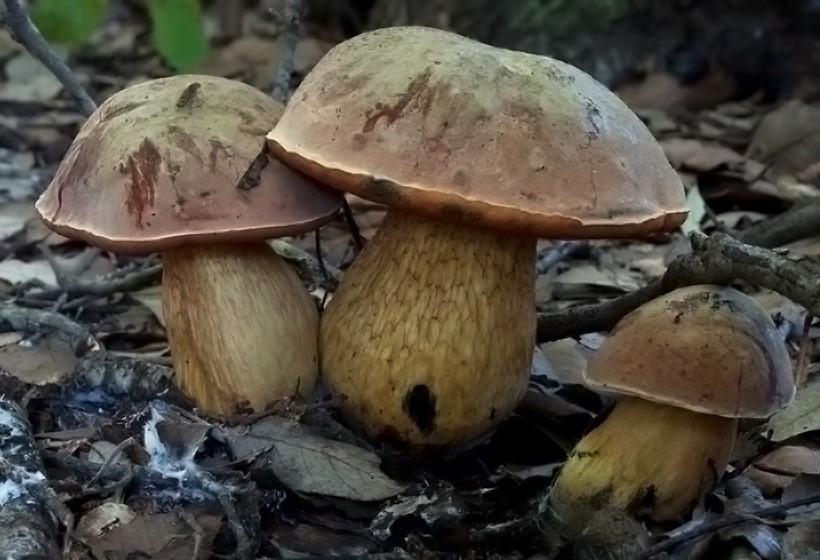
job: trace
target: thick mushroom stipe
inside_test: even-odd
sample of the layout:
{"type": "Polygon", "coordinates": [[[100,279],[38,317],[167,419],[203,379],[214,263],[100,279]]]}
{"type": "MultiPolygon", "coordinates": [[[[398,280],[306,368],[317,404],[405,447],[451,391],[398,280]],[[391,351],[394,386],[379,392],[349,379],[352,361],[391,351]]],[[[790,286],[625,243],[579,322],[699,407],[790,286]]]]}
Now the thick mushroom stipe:
{"type": "Polygon", "coordinates": [[[321,361],[324,380],[333,394],[348,396],[343,406],[348,415],[370,435],[419,447],[434,447],[467,442],[492,428],[512,411],[525,391],[532,361],[535,326],[534,289],[536,238],[521,237],[390,211],[380,228],[355,261],[323,315],[320,331],[321,361]]]}
{"type": "Polygon", "coordinates": [[[606,507],[614,507],[658,521],[674,520],[694,507],[701,497],[718,481],[728,464],[736,437],[738,419],[704,414],[677,407],[626,396],[617,403],[607,418],[580,441],[571,453],[550,493],[548,505],[568,535],[575,536],[584,530],[593,513],[606,507]]]}
{"type": "Polygon", "coordinates": [[[215,413],[231,414],[242,404],[256,410],[261,410],[272,401],[290,395],[309,395],[315,385],[318,374],[317,344],[318,311],[294,270],[264,242],[246,243],[186,246],[163,253],[163,311],[176,374],[181,389],[195,400],[198,406],[215,413]]]}

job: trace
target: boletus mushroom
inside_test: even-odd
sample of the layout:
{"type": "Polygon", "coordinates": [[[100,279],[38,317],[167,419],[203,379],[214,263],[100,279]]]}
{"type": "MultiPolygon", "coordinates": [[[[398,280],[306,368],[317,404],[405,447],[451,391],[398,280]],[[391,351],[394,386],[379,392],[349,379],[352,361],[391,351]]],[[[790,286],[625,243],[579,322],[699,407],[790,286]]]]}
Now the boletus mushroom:
{"type": "Polygon", "coordinates": [[[550,58],[492,47],[449,32],[422,27],[394,27],[364,33],[332,48],[301,83],[268,139],[271,152],[296,169],[344,192],[389,206],[384,222],[349,269],[323,315],[320,331],[322,377],[333,394],[346,396],[343,406],[349,418],[363,426],[370,436],[416,447],[459,446],[489,431],[513,409],[524,393],[531,367],[535,330],[534,283],[537,238],[633,238],[676,229],[686,217],[683,185],[646,127],[613,93],[577,68],[550,58]]]}
{"type": "Polygon", "coordinates": [[[591,387],[621,395],[609,414],[576,445],[555,480],[546,504],[547,509],[569,536],[579,534],[596,510],[613,506],[656,522],[674,520],[689,512],[722,475],[730,459],[736,437],[738,418],[766,418],[791,402],[795,391],[790,356],[769,314],[751,297],[729,287],[703,285],[677,289],[640,307],[622,319],[587,364],[584,377],[591,387]]]}
{"type": "Polygon", "coordinates": [[[201,407],[215,413],[232,413],[242,402],[257,410],[276,399],[312,391],[318,376],[318,314],[315,304],[293,269],[270,248],[265,239],[308,232],[328,221],[340,208],[342,196],[287,167],[266,152],[265,134],[281,115],[284,106],[247,84],[223,78],[195,75],[184,75],[145,81],[114,94],[83,124],[51,182],[35,206],[49,229],[115,253],[135,254],[160,253],[164,268],[162,284],[163,311],[178,385],[201,407]]]}

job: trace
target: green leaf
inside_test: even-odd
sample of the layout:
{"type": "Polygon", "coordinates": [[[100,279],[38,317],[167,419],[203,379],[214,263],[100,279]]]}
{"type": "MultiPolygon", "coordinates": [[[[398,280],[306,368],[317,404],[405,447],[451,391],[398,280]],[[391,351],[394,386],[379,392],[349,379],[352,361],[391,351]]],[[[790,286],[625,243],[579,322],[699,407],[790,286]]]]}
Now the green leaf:
{"type": "Polygon", "coordinates": [[[81,44],[88,40],[102,22],[106,12],[107,0],[38,0],[31,5],[30,14],[33,21],[47,39],[53,42],[73,46],[81,44]]]}
{"type": "Polygon", "coordinates": [[[200,0],[148,0],[148,9],[152,22],[155,47],[166,62],[177,71],[186,71],[192,69],[202,62],[208,53],[209,46],[204,28],[200,0]]]}

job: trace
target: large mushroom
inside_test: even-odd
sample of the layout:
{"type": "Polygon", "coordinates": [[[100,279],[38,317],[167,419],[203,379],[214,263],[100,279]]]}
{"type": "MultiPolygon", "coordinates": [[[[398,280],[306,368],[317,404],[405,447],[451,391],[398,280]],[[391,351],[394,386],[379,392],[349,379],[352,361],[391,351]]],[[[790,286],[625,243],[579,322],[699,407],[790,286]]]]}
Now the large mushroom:
{"type": "Polygon", "coordinates": [[[579,534],[596,511],[609,506],[656,521],[669,521],[686,514],[721,477],[729,461],[736,437],[738,418],[766,418],[789,403],[795,391],[790,358],[785,345],[768,313],[752,298],[729,287],[702,285],[675,290],[642,306],[621,320],[588,363],[584,376],[591,387],[622,395],[606,418],[579,441],[554,482],[546,505],[569,536],[579,534]]]}
{"type": "Polygon", "coordinates": [[[341,196],[294,171],[266,153],[264,135],[282,114],[283,106],[258,90],[241,82],[210,76],[184,75],[143,82],[118,92],[105,101],[81,128],[52,181],[35,206],[48,228],[68,237],[79,239],[109,251],[130,254],[161,253],[163,264],[163,310],[178,384],[200,407],[216,413],[231,413],[243,402],[258,411],[274,399],[312,391],[318,374],[318,312],[294,270],[269,247],[264,239],[311,231],[329,220],[340,207],[341,196]]]}
{"type": "Polygon", "coordinates": [[[534,274],[537,238],[633,238],[676,229],[686,217],[683,185],[646,127],[615,95],[582,71],[551,58],[496,48],[449,32],[421,27],[395,27],[365,33],[332,48],[303,81],[268,139],[271,150],[289,165],[336,188],[390,207],[382,225],[354,262],[326,310],[320,328],[321,372],[332,393],[346,396],[345,411],[371,435],[422,447],[458,445],[487,432],[511,411],[525,391],[534,345],[534,274]]]}

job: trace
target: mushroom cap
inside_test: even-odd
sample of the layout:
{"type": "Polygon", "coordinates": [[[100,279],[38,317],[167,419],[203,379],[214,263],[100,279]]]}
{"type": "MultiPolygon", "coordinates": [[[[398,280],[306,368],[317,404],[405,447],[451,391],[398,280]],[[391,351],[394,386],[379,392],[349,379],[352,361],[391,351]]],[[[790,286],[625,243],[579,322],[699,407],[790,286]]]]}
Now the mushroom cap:
{"type": "Polygon", "coordinates": [[[449,32],[422,27],[395,27],[366,32],[332,48],[302,81],[279,122],[267,136],[271,150],[290,165],[337,188],[375,202],[445,220],[456,220],[506,231],[549,238],[627,238],[674,230],[687,218],[683,184],[646,126],[614,93],[579,69],[551,58],[493,47],[449,32]]]}
{"type": "Polygon", "coordinates": [[[62,161],[51,183],[35,205],[48,228],[66,236],[82,240],[112,252],[145,253],[167,250],[186,244],[248,241],[311,231],[328,221],[341,206],[341,195],[294,171],[267,153],[264,135],[283,113],[283,105],[243,82],[202,75],[181,75],[138,83],[111,96],[85,122],[62,161]]]}
{"type": "Polygon", "coordinates": [[[587,364],[585,378],[590,386],[712,415],[743,418],[765,418],[789,404],[795,393],[791,361],[785,345],[768,313],[752,298],[732,288],[708,285],[680,288],[645,304],[623,318],[587,364]]]}

